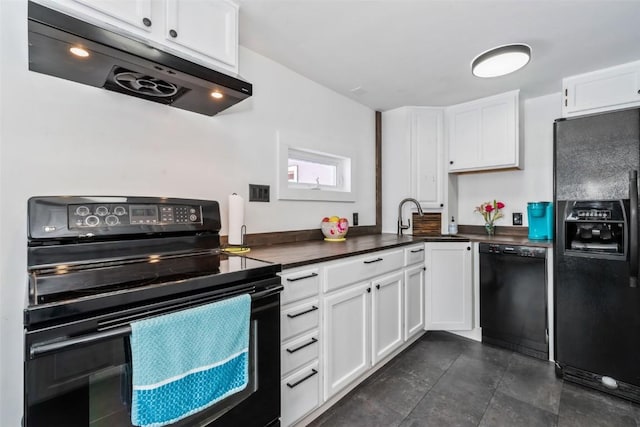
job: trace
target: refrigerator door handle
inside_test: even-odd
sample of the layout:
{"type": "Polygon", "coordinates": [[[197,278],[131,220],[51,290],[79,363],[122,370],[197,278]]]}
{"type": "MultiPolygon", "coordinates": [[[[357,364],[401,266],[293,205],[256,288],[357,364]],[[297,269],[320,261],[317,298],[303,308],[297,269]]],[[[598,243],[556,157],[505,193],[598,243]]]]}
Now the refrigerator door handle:
{"type": "Polygon", "coordinates": [[[629,235],[630,253],[629,272],[630,270],[629,287],[636,288],[638,284],[638,227],[638,170],[631,170],[629,173],[629,188],[630,206],[629,235]]]}

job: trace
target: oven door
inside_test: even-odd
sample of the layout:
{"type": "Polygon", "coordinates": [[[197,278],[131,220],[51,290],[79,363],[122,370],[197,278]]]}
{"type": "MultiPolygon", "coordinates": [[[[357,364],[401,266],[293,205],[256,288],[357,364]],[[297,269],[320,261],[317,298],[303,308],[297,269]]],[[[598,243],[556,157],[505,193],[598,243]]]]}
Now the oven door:
{"type": "Polygon", "coordinates": [[[220,295],[220,292],[200,295],[196,302],[192,296],[159,303],[149,304],[121,314],[120,321],[112,313],[109,320],[94,318],[26,333],[25,394],[25,425],[29,427],[131,426],[131,363],[128,321],[152,314],[156,315],[208,303],[249,291],[252,297],[249,354],[249,384],[245,389],[171,426],[221,426],[236,425],[260,427],[279,424],[280,408],[279,378],[280,356],[279,348],[280,336],[279,293],[282,288],[277,277],[271,286],[257,290],[255,286],[220,295]],[[104,330],[104,323],[112,326],[104,330]],[[129,319],[122,323],[123,316],[129,319]]]}

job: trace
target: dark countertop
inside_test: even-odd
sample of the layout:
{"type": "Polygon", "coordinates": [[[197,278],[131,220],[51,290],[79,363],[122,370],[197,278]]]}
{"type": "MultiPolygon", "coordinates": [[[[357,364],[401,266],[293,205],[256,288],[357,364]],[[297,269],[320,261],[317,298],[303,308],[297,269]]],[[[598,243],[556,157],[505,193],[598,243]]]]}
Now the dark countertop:
{"type": "Polygon", "coordinates": [[[395,234],[379,234],[349,237],[343,242],[328,242],[321,240],[314,240],[252,247],[250,252],[246,254],[247,257],[269,262],[281,264],[283,269],[293,268],[316,263],[334,260],[346,257],[418,243],[427,242],[449,242],[466,241],[533,246],[551,248],[553,241],[532,241],[523,236],[503,235],[498,234],[490,237],[485,234],[466,233],[455,235],[429,236],[413,236],[409,235],[399,236],[395,234]]]}
{"type": "Polygon", "coordinates": [[[360,236],[349,237],[343,242],[328,242],[321,240],[317,240],[252,247],[250,252],[246,254],[247,257],[270,262],[282,264],[283,269],[298,267],[305,265],[338,259],[351,256],[423,242],[454,241],[469,241],[469,237],[461,236],[439,236],[435,237],[427,236],[398,236],[394,234],[376,234],[360,236]]]}

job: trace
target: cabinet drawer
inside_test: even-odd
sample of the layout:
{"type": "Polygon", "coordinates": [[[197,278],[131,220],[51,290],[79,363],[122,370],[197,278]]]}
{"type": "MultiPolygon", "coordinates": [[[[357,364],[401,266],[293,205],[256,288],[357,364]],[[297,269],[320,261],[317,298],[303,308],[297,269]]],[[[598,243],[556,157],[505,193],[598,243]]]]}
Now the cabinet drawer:
{"type": "Polygon", "coordinates": [[[314,332],[284,344],[281,348],[281,360],[282,374],[286,375],[292,371],[318,358],[319,354],[319,346],[318,331],[314,332]]]}
{"type": "Polygon", "coordinates": [[[284,379],[281,383],[281,422],[283,427],[289,426],[319,406],[320,402],[320,395],[319,391],[320,379],[320,375],[318,361],[296,372],[284,379]]]}
{"type": "Polygon", "coordinates": [[[425,249],[424,244],[413,246],[404,249],[404,265],[406,266],[419,263],[423,263],[424,259],[425,249]]]}
{"type": "Polygon", "coordinates": [[[281,311],[281,340],[284,341],[298,334],[318,327],[319,323],[319,304],[318,300],[310,300],[312,301],[296,305],[285,309],[281,311]]]}
{"type": "Polygon", "coordinates": [[[316,296],[319,292],[319,272],[318,268],[301,270],[286,271],[281,274],[281,278],[284,289],[281,295],[281,304],[283,305],[309,297],[316,296]]]}
{"type": "Polygon", "coordinates": [[[325,293],[359,281],[362,281],[375,276],[398,269],[402,268],[404,262],[402,249],[380,252],[375,252],[366,256],[361,256],[342,262],[330,265],[326,267],[326,276],[325,293]]]}

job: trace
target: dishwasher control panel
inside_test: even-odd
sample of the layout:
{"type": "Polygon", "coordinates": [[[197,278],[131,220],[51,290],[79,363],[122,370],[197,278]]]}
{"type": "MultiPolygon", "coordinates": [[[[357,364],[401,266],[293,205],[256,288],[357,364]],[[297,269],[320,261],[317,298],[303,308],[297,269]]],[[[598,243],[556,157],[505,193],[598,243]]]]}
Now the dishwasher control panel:
{"type": "Polygon", "coordinates": [[[540,247],[502,244],[488,243],[480,243],[479,248],[479,252],[500,255],[511,255],[534,258],[546,258],[546,248],[540,247]]]}

